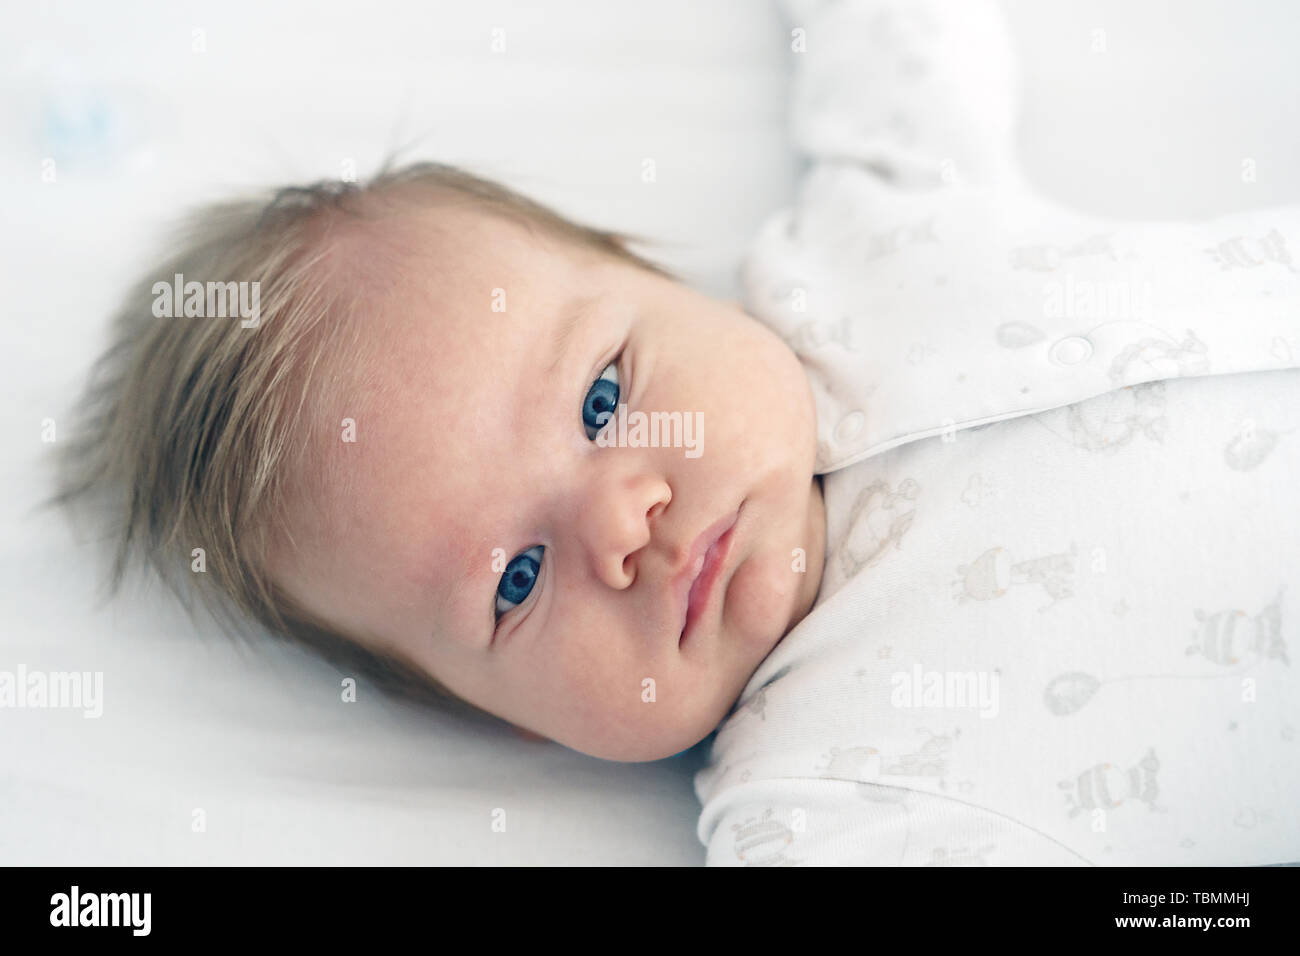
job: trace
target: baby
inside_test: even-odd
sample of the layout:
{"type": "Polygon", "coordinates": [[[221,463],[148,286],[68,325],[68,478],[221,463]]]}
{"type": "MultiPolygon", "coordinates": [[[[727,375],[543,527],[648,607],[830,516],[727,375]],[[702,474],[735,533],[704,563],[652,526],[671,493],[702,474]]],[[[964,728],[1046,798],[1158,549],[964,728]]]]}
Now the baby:
{"type": "Polygon", "coordinates": [[[187,576],[222,608],[245,612],[402,692],[436,689],[531,733],[610,760],[654,760],[689,748],[716,728],[759,663],[814,603],[824,558],[825,520],[820,484],[813,474],[816,429],[809,381],[789,346],[734,305],[699,294],[628,251],[620,237],[579,226],[506,189],[447,166],[427,163],[380,175],[362,187],[334,183],[281,191],[272,203],[229,203],[198,214],[189,246],[140,284],[117,317],[117,340],[101,364],[90,399],[94,420],[69,460],[66,498],[103,487],[122,496],[118,576],[136,550],[180,588],[187,576]],[[180,275],[204,307],[207,282],[250,282],[258,292],[256,320],[204,316],[157,317],[156,303],[180,275]],[[625,415],[659,411],[701,422],[693,452],[670,443],[629,440],[625,415]]]}

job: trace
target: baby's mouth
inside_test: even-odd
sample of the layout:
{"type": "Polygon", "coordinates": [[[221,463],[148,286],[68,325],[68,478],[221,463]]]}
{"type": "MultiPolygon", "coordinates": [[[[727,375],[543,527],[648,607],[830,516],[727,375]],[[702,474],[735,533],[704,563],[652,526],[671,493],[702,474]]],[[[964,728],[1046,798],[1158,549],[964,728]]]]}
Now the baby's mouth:
{"type": "Polygon", "coordinates": [[[700,535],[692,549],[692,560],[680,586],[689,581],[684,604],[683,624],[679,640],[679,648],[691,634],[700,618],[710,605],[728,561],[740,508],[711,525],[700,535]]]}

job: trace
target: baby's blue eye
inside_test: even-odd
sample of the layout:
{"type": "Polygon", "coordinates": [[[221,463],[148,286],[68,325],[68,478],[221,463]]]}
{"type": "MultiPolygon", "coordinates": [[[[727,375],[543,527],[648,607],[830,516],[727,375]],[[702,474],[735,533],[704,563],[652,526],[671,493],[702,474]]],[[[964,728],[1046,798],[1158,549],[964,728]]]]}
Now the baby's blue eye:
{"type": "Polygon", "coordinates": [[[617,365],[611,362],[602,372],[601,376],[591,386],[584,401],[582,409],[582,418],[589,439],[593,441],[604,425],[616,412],[620,392],[617,365]]]}
{"type": "Polygon", "coordinates": [[[522,603],[529,595],[536,581],[545,547],[539,545],[520,553],[509,562],[501,578],[497,589],[496,612],[498,617],[522,603]]]}

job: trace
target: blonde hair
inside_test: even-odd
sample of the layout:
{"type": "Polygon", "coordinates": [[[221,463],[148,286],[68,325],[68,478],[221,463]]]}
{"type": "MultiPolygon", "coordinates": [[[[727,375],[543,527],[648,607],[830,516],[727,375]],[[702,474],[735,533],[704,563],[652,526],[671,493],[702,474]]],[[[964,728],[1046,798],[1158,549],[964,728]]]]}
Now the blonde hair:
{"type": "Polygon", "coordinates": [[[182,225],[174,255],[131,288],[113,321],[110,345],[93,367],[80,405],[78,434],[60,449],[57,489],[51,501],[73,508],[92,503],[113,551],[108,593],[116,595],[133,564],[153,569],[192,615],[194,593],[231,637],[247,637],[243,626],[251,617],[273,633],[318,653],[348,675],[361,675],[395,697],[479,712],[404,658],[371,650],[299,606],[271,579],[267,551],[283,522],[291,476],[306,466],[305,409],[331,379],[331,361],[356,342],[355,302],[322,276],[322,227],[341,217],[385,218],[374,199],[400,186],[456,198],[568,241],[671,278],[667,271],[628,251],[629,235],[580,226],[537,202],[456,167],[426,161],[391,170],[389,162],[364,185],[333,180],[283,189],[264,197],[215,203],[198,210],[182,225]],[[156,318],[154,283],[170,283],[176,274],[206,282],[248,282],[260,285],[260,321],[248,329],[237,318],[156,318]],[[207,574],[189,573],[192,547],[204,547],[207,574]]]}

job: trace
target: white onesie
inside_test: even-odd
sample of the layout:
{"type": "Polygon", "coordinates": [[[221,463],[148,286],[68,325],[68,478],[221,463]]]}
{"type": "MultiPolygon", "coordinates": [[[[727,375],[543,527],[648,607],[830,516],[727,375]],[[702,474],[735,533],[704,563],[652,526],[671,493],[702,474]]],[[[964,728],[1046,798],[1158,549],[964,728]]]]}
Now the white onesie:
{"type": "Polygon", "coordinates": [[[1300,595],[1300,205],[1198,223],[1117,223],[1084,216],[1033,195],[1014,163],[1015,78],[1006,33],[995,5],[887,0],[788,1],[795,43],[802,43],[793,101],[795,142],[813,161],[796,204],[767,223],[745,263],[746,308],[784,337],[805,364],[814,390],[828,520],[826,566],[816,605],[761,664],[716,735],[695,787],[703,806],[698,831],[711,864],[1162,864],[1260,864],[1300,860],[1300,678],[1294,665],[1300,595]]]}

